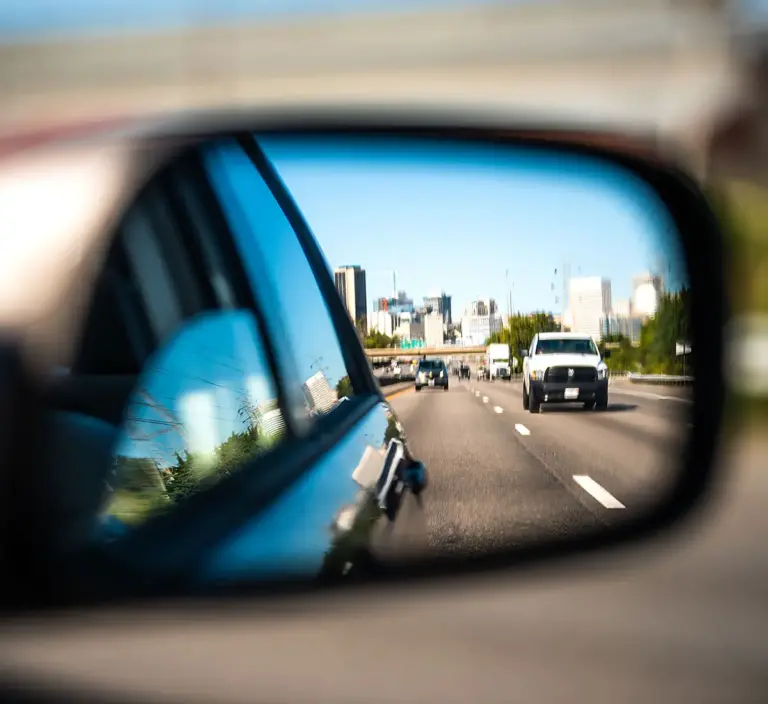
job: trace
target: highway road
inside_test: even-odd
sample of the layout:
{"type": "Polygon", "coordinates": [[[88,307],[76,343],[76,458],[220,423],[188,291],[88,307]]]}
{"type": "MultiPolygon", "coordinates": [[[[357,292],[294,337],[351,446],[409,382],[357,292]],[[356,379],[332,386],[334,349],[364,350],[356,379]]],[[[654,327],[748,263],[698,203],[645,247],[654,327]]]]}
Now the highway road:
{"type": "Polygon", "coordinates": [[[552,536],[598,530],[647,507],[674,478],[691,407],[685,388],[638,387],[623,380],[612,381],[607,412],[586,412],[579,406],[547,406],[542,413],[534,415],[522,409],[521,382],[481,382],[453,379],[449,392],[425,389],[416,394],[411,385],[397,385],[384,390],[404,427],[415,456],[424,461],[430,473],[430,485],[421,508],[414,501],[406,505],[401,539],[394,542],[396,549],[434,550],[443,554],[477,552],[552,536]]]}

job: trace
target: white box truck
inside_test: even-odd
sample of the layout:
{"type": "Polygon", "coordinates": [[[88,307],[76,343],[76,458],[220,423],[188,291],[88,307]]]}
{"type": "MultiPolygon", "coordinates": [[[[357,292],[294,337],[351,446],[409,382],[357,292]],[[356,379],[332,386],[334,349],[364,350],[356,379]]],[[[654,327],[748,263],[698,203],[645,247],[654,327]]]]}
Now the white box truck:
{"type": "Polygon", "coordinates": [[[486,355],[486,367],[488,371],[489,380],[500,379],[508,381],[511,379],[511,366],[510,349],[507,344],[497,343],[489,344],[486,355]]]}

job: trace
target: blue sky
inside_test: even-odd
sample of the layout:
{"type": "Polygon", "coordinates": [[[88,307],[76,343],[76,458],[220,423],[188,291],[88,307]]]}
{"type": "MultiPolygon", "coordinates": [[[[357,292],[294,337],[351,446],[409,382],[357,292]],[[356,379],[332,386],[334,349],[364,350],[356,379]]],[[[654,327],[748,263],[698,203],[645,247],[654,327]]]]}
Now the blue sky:
{"type": "MultiPolygon", "coordinates": [[[[0,5],[0,37],[13,38],[54,33],[87,32],[132,28],[142,29],[160,27],[181,26],[248,17],[287,16],[310,13],[317,14],[343,13],[353,11],[373,11],[381,9],[410,9],[461,4],[491,3],[495,0],[223,0],[215,2],[208,0],[4,0],[0,5]]],[[[768,22],[768,0],[739,0],[743,14],[756,21],[768,22]]],[[[522,3],[532,0],[505,0],[522,3]]],[[[535,0],[542,3],[551,0],[535,0]]]]}
{"type": "Polygon", "coordinates": [[[674,253],[667,235],[669,222],[644,185],[619,171],[591,160],[529,150],[497,150],[454,145],[358,140],[354,143],[282,138],[263,142],[265,150],[276,166],[326,254],[330,266],[359,263],[367,272],[368,306],[370,311],[373,299],[392,293],[392,270],[397,271],[397,284],[419,303],[423,297],[443,290],[452,295],[454,318],[475,298],[495,297],[506,314],[507,282],[513,290],[514,309],[523,312],[541,310],[560,312],[562,262],[569,261],[572,276],[604,276],[611,279],[614,299],[629,298],[632,276],[652,268],[660,255],[674,253]]]}

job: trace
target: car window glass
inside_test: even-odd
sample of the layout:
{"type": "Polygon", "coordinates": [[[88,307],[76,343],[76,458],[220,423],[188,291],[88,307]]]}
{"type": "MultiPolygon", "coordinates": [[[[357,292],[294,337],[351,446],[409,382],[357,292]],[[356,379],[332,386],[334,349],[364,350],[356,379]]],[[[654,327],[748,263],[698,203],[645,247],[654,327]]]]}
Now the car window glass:
{"type": "Polygon", "coordinates": [[[285,425],[276,390],[256,323],[250,311],[230,310],[202,313],[187,321],[177,334],[149,358],[127,407],[120,440],[117,445],[104,513],[104,525],[125,527],[139,522],[240,469],[250,460],[267,452],[285,437],[285,425]]]}
{"type": "Polygon", "coordinates": [[[242,148],[235,141],[209,146],[205,153],[206,166],[212,183],[234,235],[246,269],[256,293],[264,309],[271,336],[275,339],[279,357],[289,356],[293,372],[294,398],[301,398],[300,408],[291,409],[305,416],[321,415],[330,411],[353,392],[336,331],[312,270],[291,224],[257,169],[242,148]]]}

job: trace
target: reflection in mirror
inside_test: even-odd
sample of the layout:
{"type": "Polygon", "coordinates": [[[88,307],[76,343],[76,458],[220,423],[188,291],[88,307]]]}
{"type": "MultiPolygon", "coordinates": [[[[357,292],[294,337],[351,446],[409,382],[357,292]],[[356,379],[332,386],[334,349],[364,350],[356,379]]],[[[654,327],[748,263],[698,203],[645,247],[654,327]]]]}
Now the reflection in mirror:
{"type": "Polygon", "coordinates": [[[148,362],[127,407],[121,438],[115,453],[115,461],[103,517],[108,528],[117,529],[141,522],[152,514],[166,509],[244,466],[248,461],[267,452],[284,438],[285,423],[257,329],[250,313],[242,310],[202,314],[192,319],[148,362]]]}
{"type": "MultiPolygon", "coordinates": [[[[291,395],[290,408],[299,428],[311,427],[311,421],[325,415],[354,394],[337,335],[315,277],[288,218],[260,173],[246,152],[235,141],[207,145],[205,152],[208,174],[237,244],[245,267],[264,310],[267,325],[277,347],[282,351],[279,360],[288,379],[297,378],[301,384],[288,384],[287,392],[291,395]]],[[[361,301],[366,300],[363,290],[361,301]]]]}
{"type": "Polygon", "coordinates": [[[338,292],[364,343],[375,373],[407,436],[411,453],[429,469],[430,483],[419,506],[429,549],[438,554],[465,554],[601,529],[645,510],[664,495],[679,470],[680,452],[689,427],[691,347],[689,339],[687,277],[675,230],[665,209],[646,185],[622,170],[592,158],[529,148],[496,148],[383,137],[283,136],[258,139],[315,235],[333,271],[338,292]]]}

